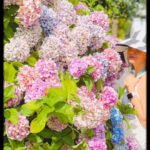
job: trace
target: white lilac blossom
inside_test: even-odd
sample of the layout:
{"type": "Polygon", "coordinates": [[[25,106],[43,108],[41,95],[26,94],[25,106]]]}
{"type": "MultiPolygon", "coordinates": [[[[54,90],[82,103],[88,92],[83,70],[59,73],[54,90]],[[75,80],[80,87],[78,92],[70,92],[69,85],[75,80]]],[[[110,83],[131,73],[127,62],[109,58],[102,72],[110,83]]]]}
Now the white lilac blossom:
{"type": "Polygon", "coordinates": [[[102,27],[101,27],[97,25],[95,25],[91,23],[89,23],[89,27],[91,35],[90,33],[90,46],[92,50],[96,50],[102,47],[102,46],[104,42],[104,38],[106,35],[106,34],[102,27]]]}
{"type": "Polygon", "coordinates": [[[52,35],[48,37],[46,37],[43,41],[43,42],[39,51],[39,54],[42,59],[52,59],[56,61],[60,60],[59,59],[59,54],[60,56],[59,52],[61,49],[61,43],[60,39],[52,35]]]}
{"type": "Polygon", "coordinates": [[[13,140],[21,141],[28,136],[30,132],[29,130],[30,126],[29,128],[29,122],[26,117],[27,116],[23,116],[19,114],[18,117],[18,123],[16,125],[12,123],[8,120],[5,120],[6,129],[6,133],[8,137],[9,138],[13,140]]]}
{"type": "Polygon", "coordinates": [[[25,39],[22,37],[18,37],[10,39],[10,43],[5,44],[4,49],[4,58],[8,61],[18,61],[23,62],[28,58],[26,57],[30,56],[30,48],[26,40],[27,39],[25,39]]]}
{"type": "Polygon", "coordinates": [[[15,30],[17,30],[14,35],[15,38],[20,37],[26,40],[30,48],[34,47],[39,41],[41,37],[42,33],[42,30],[40,26],[38,25],[28,28],[22,27],[20,27],[15,30]]]}
{"type": "Polygon", "coordinates": [[[75,9],[74,8],[72,4],[66,0],[61,0],[56,6],[54,9],[55,9],[58,15],[58,17],[59,21],[69,26],[76,23],[77,18],[75,9]]]}
{"type": "Polygon", "coordinates": [[[78,48],[79,54],[81,55],[85,54],[86,50],[87,52],[88,47],[90,44],[90,31],[88,27],[89,26],[87,26],[83,24],[79,26],[76,26],[71,32],[70,38],[75,41],[76,45],[78,48]]]}

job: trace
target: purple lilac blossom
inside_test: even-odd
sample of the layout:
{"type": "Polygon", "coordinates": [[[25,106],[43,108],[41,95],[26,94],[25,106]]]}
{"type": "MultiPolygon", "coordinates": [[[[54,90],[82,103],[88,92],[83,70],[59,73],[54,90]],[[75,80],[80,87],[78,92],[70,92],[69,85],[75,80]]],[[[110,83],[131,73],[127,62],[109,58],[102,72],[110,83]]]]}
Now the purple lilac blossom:
{"type": "Polygon", "coordinates": [[[74,78],[78,78],[82,76],[84,73],[85,75],[86,70],[87,72],[88,65],[81,59],[76,59],[72,60],[68,67],[68,70],[70,73],[74,78]]]}
{"type": "Polygon", "coordinates": [[[29,129],[29,122],[26,117],[27,116],[23,116],[19,114],[18,123],[16,125],[11,123],[10,121],[6,120],[5,121],[6,129],[6,133],[8,137],[9,138],[13,140],[21,141],[28,136],[30,132],[29,129]]]}
{"type": "Polygon", "coordinates": [[[116,91],[111,87],[107,86],[105,86],[100,98],[100,100],[105,108],[108,109],[112,108],[116,103],[118,99],[118,95],[116,91]]]}

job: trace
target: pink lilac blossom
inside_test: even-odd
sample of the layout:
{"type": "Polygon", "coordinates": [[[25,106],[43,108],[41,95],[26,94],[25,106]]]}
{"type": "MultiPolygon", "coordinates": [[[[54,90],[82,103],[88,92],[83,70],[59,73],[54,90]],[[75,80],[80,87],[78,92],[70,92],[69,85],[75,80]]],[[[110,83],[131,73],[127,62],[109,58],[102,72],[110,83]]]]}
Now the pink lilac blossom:
{"type": "Polygon", "coordinates": [[[89,150],[107,150],[107,146],[105,141],[99,138],[95,137],[89,140],[88,141],[89,150]]]}
{"type": "Polygon", "coordinates": [[[37,71],[33,68],[27,65],[25,65],[19,69],[19,72],[17,76],[17,80],[20,87],[22,91],[25,91],[31,87],[35,80],[35,79],[39,78],[39,74],[38,71],[37,71]]]}
{"type": "Polygon", "coordinates": [[[77,94],[80,99],[80,104],[78,104],[82,107],[83,111],[83,114],[79,115],[80,116],[75,116],[73,120],[75,126],[80,129],[81,128],[85,128],[89,129],[97,127],[100,123],[103,115],[102,105],[97,105],[97,101],[99,101],[95,98],[95,94],[93,92],[89,92],[85,86],[81,86],[83,87],[79,88],[77,94]]]}
{"type": "Polygon", "coordinates": [[[13,140],[21,141],[28,136],[30,132],[29,129],[29,122],[26,117],[27,116],[23,116],[19,114],[18,123],[16,125],[11,123],[10,121],[6,120],[5,121],[6,129],[6,133],[8,137],[9,138],[13,140]]]}
{"type": "Polygon", "coordinates": [[[109,74],[115,73],[119,72],[119,71],[121,68],[122,62],[120,56],[115,50],[111,49],[106,49],[102,52],[104,56],[106,59],[107,59],[109,64],[108,65],[108,70],[109,74]]]}
{"type": "Polygon", "coordinates": [[[129,149],[130,150],[138,150],[138,144],[136,140],[134,139],[136,138],[130,137],[129,137],[125,140],[127,140],[127,145],[129,149]]]}
{"type": "Polygon", "coordinates": [[[101,78],[103,77],[104,70],[104,66],[102,62],[97,60],[96,58],[90,55],[88,56],[83,57],[84,62],[89,66],[87,67],[94,67],[94,70],[91,75],[93,77],[94,81],[96,81],[101,78]]]}
{"type": "Polygon", "coordinates": [[[85,74],[86,70],[87,72],[88,65],[81,59],[76,59],[72,60],[68,67],[68,70],[74,78],[78,78],[84,74],[85,74]]]}
{"type": "Polygon", "coordinates": [[[76,23],[77,18],[75,9],[74,8],[72,4],[66,0],[61,0],[56,6],[54,9],[55,9],[58,15],[58,17],[59,21],[69,26],[76,23]]]}
{"type": "Polygon", "coordinates": [[[24,0],[23,3],[24,4],[20,6],[18,12],[17,17],[21,22],[21,24],[25,27],[29,27],[35,25],[39,23],[39,19],[41,11],[40,2],[39,0],[32,0],[28,1],[30,0],[26,1],[24,0]]]}
{"type": "Polygon", "coordinates": [[[58,70],[56,65],[54,61],[49,59],[50,60],[38,60],[35,65],[35,70],[39,73],[40,79],[47,83],[48,84],[53,87],[60,87],[60,81],[58,75],[58,70]]]}
{"type": "Polygon", "coordinates": [[[107,14],[106,14],[102,11],[93,11],[95,12],[91,12],[90,16],[90,20],[94,23],[93,24],[97,25],[101,27],[107,32],[109,28],[109,19],[107,14]]]}
{"type": "Polygon", "coordinates": [[[113,107],[116,103],[118,99],[118,93],[112,88],[113,87],[105,86],[102,93],[101,92],[100,101],[102,103],[105,109],[109,109],[113,107]]]}
{"type": "Polygon", "coordinates": [[[59,121],[57,117],[53,116],[51,116],[47,122],[47,125],[49,128],[58,132],[60,132],[66,128],[67,126],[67,124],[64,124],[59,121]]]}
{"type": "Polygon", "coordinates": [[[71,31],[71,35],[70,39],[75,41],[76,45],[78,48],[79,54],[81,55],[85,54],[86,50],[87,52],[88,47],[90,44],[90,31],[88,27],[88,26],[85,25],[85,24],[81,24],[83,25],[77,26],[71,31]]]}
{"type": "Polygon", "coordinates": [[[30,56],[30,48],[26,40],[27,39],[25,39],[22,37],[17,37],[15,38],[11,38],[9,43],[5,44],[4,49],[4,58],[8,61],[18,61],[23,62],[28,58],[26,57],[30,56]]]}
{"type": "Polygon", "coordinates": [[[31,28],[20,27],[15,30],[17,30],[14,35],[15,38],[20,37],[26,40],[30,48],[34,47],[39,41],[41,37],[42,33],[42,30],[40,26],[38,24],[37,26],[29,27],[31,28]]]}
{"type": "Polygon", "coordinates": [[[36,79],[30,88],[27,89],[25,93],[25,98],[24,96],[25,103],[27,103],[33,100],[37,100],[43,97],[44,96],[46,96],[46,89],[51,87],[51,85],[49,83],[45,82],[40,79],[36,79]]]}

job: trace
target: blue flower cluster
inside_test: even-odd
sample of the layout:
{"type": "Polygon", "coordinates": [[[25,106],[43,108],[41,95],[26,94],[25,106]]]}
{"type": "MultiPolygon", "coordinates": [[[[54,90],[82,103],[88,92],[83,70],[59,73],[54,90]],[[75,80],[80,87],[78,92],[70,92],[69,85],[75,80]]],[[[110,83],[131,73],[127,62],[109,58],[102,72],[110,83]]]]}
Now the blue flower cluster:
{"type": "Polygon", "coordinates": [[[115,144],[121,144],[121,143],[124,139],[124,133],[122,129],[123,128],[117,127],[115,128],[113,128],[112,131],[112,142],[115,144]]]}
{"type": "Polygon", "coordinates": [[[110,111],[111,116],[110,114],[110,116],[112,124],[114,127],[120,125],[122,122],[123,117],[120,111],[118,111],[120,110],[116,108],[112,108],[110,111]]]}
{"type": "Polygon", "coordinates": [[[47,8],[49,7],[43,5],[42,7],[42,11],[41,15],[39,19],[40,24],[42,28],[48,37],[50,35],[51,33],[51,32],[56,26],[59,22],[58,23],[57,15],[51,8],[47,8]]]}
{"type": "Polygon", "coordinates": [[[121,126],[122,126],[122,123],[123,117],[121,113],[118,108],[115,108],[115,107],[111,109],[110,112],[110,117],[112,124],[112,128],[113,126],[112,131],[112,142],[115,144],[118,144],[118,145],[115,145],[118,147],[118,149],[119,150],[119,148],[119,147],[121,143],[124,139],[124,132],[121,126]]]}

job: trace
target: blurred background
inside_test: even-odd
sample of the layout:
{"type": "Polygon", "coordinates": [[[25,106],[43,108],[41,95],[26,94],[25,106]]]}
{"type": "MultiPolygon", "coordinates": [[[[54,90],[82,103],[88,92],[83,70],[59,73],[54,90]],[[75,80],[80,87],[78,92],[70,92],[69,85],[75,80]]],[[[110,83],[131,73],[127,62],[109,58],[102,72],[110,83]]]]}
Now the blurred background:
{"type": "Polygon", "coordinates": [[[137,29],[138,29],[144,26],[145,26],[144,28],[146,29],[146,0],[68,0],[73,3],[84,2],[92,11],[97,10],[102,10],[109,16],[110,20],[110,34],[120,39],[124,39],[130,37],[136,28],[137,29]]]}

